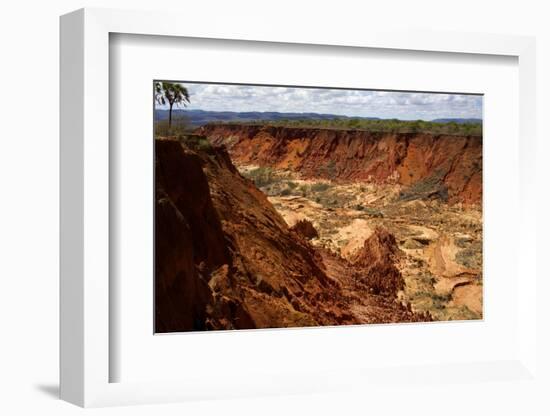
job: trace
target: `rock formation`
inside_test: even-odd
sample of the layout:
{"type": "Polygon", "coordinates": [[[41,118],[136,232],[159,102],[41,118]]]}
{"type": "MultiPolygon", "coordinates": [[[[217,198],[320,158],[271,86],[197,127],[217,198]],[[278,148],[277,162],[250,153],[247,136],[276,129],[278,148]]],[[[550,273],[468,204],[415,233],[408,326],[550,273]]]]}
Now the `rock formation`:
{"type": "Polygon", "coordinates": [[[290,229],[294,231],[308,240],[319,237],[319,234],[310,221],[306,219],[302,219],[297,222],[290,229]]]}
{"type": "Polygon", "coordinates": [[[312,128],[281,127],[239,124],[208,124],[197,130],[199,134],[207,136],[212,143],[226,145],[234,161],[240,164],[254,164],[299,172],[306,178],[323,178],[340,181],[360,181],[382,183],[398,183],[405,187],[403,199],[422,199],[439,198],[453,203],[480,204],[482,196],[482,138],[478,136],[435,135],[426,133],[394,133],[312,128]]]}
{"type": "MultiPolygon", "coordinates": [[[[384,251],[392,248],[376,249],[373,242],[365,245],[363,260],[352,266],[341,258],[327,255],[290,229],[265,196],[251,181],[242,177],[233,165],[225,149],[172,139],[155,139],[156,198],[155,325],[158,332],[218,329],[257,328],[415,321],[429,319],[415,314],[396,301],[393,280],[376,284],[373,277],[367,277],[368,284],[381,290],[347,293],[354,269],[371,270],[369,276],[392,268],[383,262],[393,262],[393,258],[384,251]],[[365,266],[371,258],[374,264],[365,266]]],[[[384,242],[391,238],[381,232],[376,242],[384,242]]]]}
{"type": "Polygon", "coordinates": [[[384,229],[378,226],[370,237],[366,239],[362,248],[355,254],[351,260],[354,266],[361,268],[361,281],[376,293],[382,293],[395,296],[399,290],[404,289],[404,281],[402,276],[396,265],[401,254],[394,236],[384,229]]]}

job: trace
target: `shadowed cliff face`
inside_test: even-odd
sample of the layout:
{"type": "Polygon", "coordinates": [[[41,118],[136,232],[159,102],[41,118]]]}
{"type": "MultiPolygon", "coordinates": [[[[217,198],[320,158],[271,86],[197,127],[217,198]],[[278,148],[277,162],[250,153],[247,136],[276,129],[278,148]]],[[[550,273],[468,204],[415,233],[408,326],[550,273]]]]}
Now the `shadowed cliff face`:
{"type": "Polygon", "coordinates": [[[201,148],[170,139],[156,139],[155,144],[156,193],[155,278],[156,332],[214,329],[257,328],[416,321],[430,319],[425,315],[417,315],[396,301],[395,290],[376,290],[372,288],[394,288],[395,282],[379,283],[386,273],[395,259],[389,255],[376,255],[394,249],[377,247],[393,241],[388,237],[373,239],[365,249],[364,262],[353,265],[341,258],[314,247],[301,234],[290,229],[265,196],[253,183],[240,175],[233,165],[225,149],[207,147],[201,148]],[[376,263],[376,268],[367,262],[371,257],[376,263]],[[351,283],[360,285],[350,290],[351,283]]]}
{"type": "Polygon", "coordinates": [[[254,164],[298,172],[305,178],[322,178],[338,181],[385,183],[396,183],[404,186],[403,199],[425,199],[438,198],[453,203],[480,204],[482,197],[482,138],[477,136],[434,135],[422,133],[382,133],[362,131],[306,128],[294,128],[252,125],[210,124],[197,129],[199,134],[207,136],[212,143],[226,145],[234,162],[241,164],[254,164]]]}
{"type": "Polygon", "coordinates": [[[203,160],[194,153],[184,152],[179,142],[168,140],[157,140],[155,145],[156,159],[156,208],[155,213],[156,297],[156,330],[160,332],[176,331],[180,328],[193,329],[205,329],[206,313],[205,305],[212,301],[207,279],[209,273],[230,261],[230,259],[220,221],[211,201],[208,182],[202,170],[203,160]]]}

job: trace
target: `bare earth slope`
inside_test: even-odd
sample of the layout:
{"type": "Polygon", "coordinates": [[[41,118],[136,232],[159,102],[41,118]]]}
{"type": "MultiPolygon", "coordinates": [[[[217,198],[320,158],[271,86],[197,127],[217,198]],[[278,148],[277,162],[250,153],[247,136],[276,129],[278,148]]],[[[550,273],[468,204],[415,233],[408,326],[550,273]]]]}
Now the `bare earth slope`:
{"type": "Polygon", "coordinates": [[[477,136],[434,135],[423,133],[383,133],[363,131],[233,124],[210,124],[200,128],[197,133],[208,137],[215,144],[226,144],[234,162],[238,164],[252,164],[299,172],[303,178],[322,178],[341,181],[367,181],[377,183],[395,183],[420,189],[424,192],[437,194],[450,202],[481,203],[482,138],[477,136]]]}
{"type": "MultiPolygon", "coordinates": [[[[235,124],[210,124],[199,129],[213,144],[226,145],[233,161],[242,174],[254,180],[289,226],[301,230],[307,224],[313,226],[315,232],[308,232],[309,241],[313,246],[325,249],[336,257],[352,262],[379,226],[393,234],[401,254],[393,259],[405,283],[397,297],[418,313],[428,313],[436,320],[480,319],[483,315],[482,220],[482,138],[477,136],[389,133],[375,133],[366,131],[235,124]]],[[[341,270],[325,255],[324,260],[328,270],[341,270]]],[[[385,284],[395,275],[390,267],[381,283],[385,284]]]]}
{"type": "MultiPolygon", "coordinates": [[[[160,332],[213,329],[255,328],[417,321],[429,319],[428,315],[414,313],[400,302],[393,291],[378,294],[374,288],[382,278],[370,266],[352,265],[345,260],[313,246],[298,232],[292,231],[264,194],[249,180],[240,175],[223,148],[185,145],[174,139],[156,139],[155,143],[156,199],[156,330],[160,332]],[[352,280],[355,287],[350,291],[352,280]]],[[[389,258],[381,261],[394,261],[389,258]]]]}

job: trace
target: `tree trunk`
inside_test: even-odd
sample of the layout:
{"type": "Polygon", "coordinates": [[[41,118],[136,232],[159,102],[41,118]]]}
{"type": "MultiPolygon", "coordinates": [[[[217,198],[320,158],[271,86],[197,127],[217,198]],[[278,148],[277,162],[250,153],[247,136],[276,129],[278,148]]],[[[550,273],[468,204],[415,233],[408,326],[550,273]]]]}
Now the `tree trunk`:
{"type": "Polygon", "coordinates": [[[169,129],[171,129],[172,119],[172,106],[174,105],[170,104],[169,113],[169,129]]]}

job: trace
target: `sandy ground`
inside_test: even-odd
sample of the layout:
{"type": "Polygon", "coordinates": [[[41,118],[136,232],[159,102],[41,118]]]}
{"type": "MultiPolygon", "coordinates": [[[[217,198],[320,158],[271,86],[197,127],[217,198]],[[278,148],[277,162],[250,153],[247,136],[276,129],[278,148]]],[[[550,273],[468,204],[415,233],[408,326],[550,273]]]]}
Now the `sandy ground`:
{"type": "MultiPolygon", "coordinates": [[[[400,268],[406,283],[406,288],[400,295],[402,301],[409,302],[414,310],[421,312],[429,311],[436,320],[482,319],[482,213],[479,207],[450,206],[440,201],[400,201],[398,197],[400,189],[398,185],[350,184],[323,183],[323,187],[315,188],[316,181],[304,181],[288,172],[276,172],[272,183],[262,189],[280,214],[290,226],[303,219],[311,221],[319,233],[319,238],[312,240],[313,245],[324,247],[345,258],[351,258],[354,252],[359,249],[377,226],[383,226],[394,234],[404,255],[400,268]]],[[[246,175],[254,168],[248,167],[244,170],[246,175]]]]}

